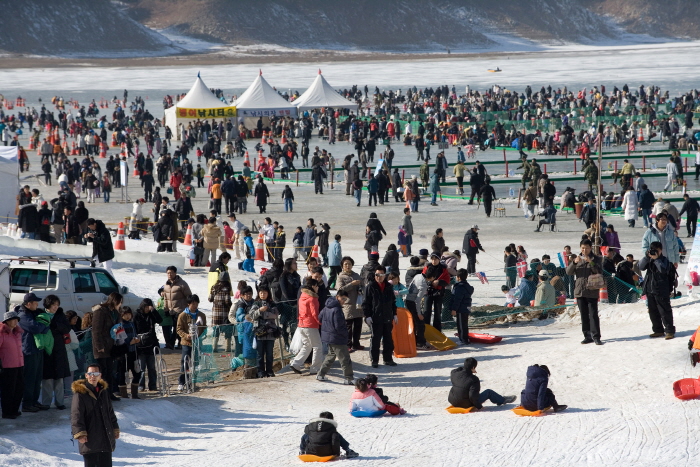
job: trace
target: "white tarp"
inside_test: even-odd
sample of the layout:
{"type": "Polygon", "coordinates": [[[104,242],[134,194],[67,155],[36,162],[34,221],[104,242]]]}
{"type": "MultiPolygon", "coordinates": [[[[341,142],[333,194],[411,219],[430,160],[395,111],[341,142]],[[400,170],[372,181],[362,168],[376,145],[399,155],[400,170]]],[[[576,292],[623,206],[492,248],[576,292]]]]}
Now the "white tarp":
{"type": "Polygon", "coordinates": [[[186,126],[191,122],[198,120],[223,120],[232,118],[236,116],[236,108],[221,100],[214,95],[206,85],[198,74],[196,81],[187,93],[184,98],[171,107],[165,110],[165,125],[169,127],[177,139],[182,139],[178,127],[181,122],[186,126]]]}
{"type": "Polygon", "coordinates": [[[300,111],[324,108],[336,108],[351,109],[357,113],[358,105],[346,99],[336,92],[323,76],[320,69],[317,77],[309,88],[298,98],[292,102],[300,111]]]}
{"type": "Polygon", "coordinates": [[[16,146],[0,146],[0,184],[3,188],[5,195],[0,198],[0,223],[17,223],[17,218],[15,211],[19,189],[19,177],[18,152],[16,146]]]}
{"type": "Polygon", "coordinates": [[[18,146],[0,146],[0,158],[7,160],[12,161],[16,163],[18,162],[18,146]]]}
{"type": "Polygon", "coordinates": [[[269,84],[262,76],[261,72],[249,87],[232,105],[236,107],[238,118],[252,118],[280,116],[297,116],[297,108],[291,103],[286,100],[275,90],[269,84]]]}

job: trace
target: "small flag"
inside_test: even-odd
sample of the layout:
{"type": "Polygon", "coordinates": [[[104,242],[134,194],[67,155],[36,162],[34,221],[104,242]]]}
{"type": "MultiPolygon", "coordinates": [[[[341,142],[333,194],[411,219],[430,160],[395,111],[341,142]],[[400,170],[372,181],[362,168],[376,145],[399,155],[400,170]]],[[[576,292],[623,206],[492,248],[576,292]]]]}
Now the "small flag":
{"type": "Polygon", "coordinates": [[[525,277],[525,274],[527,270],[527,262],[523,261],[516,263],[517,271],[519,277],[521,278],[525,277]]]}
{"type": "Polygon", "coordinates": [[[564,263],[564,267],[568,267],[570,261],[569,256],[565,253],[567,252],[564,252],[559,255],[562,256],[563,256],[564,263]]]}
{"type": "Polygon", "coordinates": [[[482,284],[487,284],[489,283],[485,273],[483,272],[477,272],[476,275],[482,284]]]}
{"type": "MultiPolygon", "coordinates": [[[[562,253],[558,253],[558,258],[560,265],[562,268],[566,267],[565,263],[564,258],[562,253]]],[[[568,261],[567,262],[568,264],[568,261]]]]}

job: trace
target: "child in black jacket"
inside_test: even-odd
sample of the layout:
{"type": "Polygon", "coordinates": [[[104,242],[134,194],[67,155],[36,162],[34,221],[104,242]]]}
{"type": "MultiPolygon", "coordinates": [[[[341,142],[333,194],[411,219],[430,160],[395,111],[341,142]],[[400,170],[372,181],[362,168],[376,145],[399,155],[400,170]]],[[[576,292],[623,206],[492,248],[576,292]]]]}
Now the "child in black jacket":
{"type": "Polygon", "coordinates": [[[341,447],[345,452],[347,458],[354,458],[359,456],[358,453],[349,448],[349,444],[337,431],[337,423],[333,418],[333,414],[329,412],[321,412],[318,418],[310,420],[309,424],[305,428],[301,439],[300,448],[300,454],[308,454],[322,457],[327,456],[339,456],[341,447]]]}

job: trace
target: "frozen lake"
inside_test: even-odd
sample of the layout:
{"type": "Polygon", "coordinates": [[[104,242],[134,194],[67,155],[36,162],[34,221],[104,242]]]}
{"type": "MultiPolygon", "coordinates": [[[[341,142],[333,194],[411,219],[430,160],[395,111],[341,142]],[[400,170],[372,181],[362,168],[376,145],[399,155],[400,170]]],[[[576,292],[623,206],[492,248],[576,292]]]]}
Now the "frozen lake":
{"type": "Polygon", "coordinates": [[[428,60],[413,60],[407,55],[405,60],[224,65],[210,66],[178,66],[175,58],[172,67],[109,67],[81,66],[76,59],[76,67],[8,69],[0,69],[0,91],[10,97],[20,93],[31,101],[36,97],[49,97],[54,94],[85,99],[105,97],[111,92],[125,89],[160,99],[163,94],[188,91],[198,71],[209,86],[223,89],[227,94],[240,93],[251,83],[260,69],[271,84],[281,90],[305,90],[312,82],[319,68],[334,87],[348,87],[354,84],[398,88],[417,86],[455,85],[462,89],[467,85],[480,89],[496,83],[519,91],[529,84],[534,88],[548,85],[575,88],[604,84],[610,87],[627,83],[630,87],[653,83],[677,93],[694,87],[699,69],[694,60],[700,51],[700,41],[637,45],[597,47],[577,46],[554,47],[547,51],[471,58],[448,58],[444,54],[428,60]],[[497,75],[486,70],[500,67],[503,71],[497,75]]]}

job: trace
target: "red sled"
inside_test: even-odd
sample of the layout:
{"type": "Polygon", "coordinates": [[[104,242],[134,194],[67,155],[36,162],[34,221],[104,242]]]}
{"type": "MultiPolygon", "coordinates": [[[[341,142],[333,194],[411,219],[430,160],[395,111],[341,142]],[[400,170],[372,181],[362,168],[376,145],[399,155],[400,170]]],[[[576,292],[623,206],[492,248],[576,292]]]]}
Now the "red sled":
{"type": "Polygon", "coordinates": [[[685,378],[685,379],[679,380],[673,383],[673,389],[675,397],[682,400],[686,400],[695,399],[700,397],[700,379],[685,378]]]}
{"type": "Polygon", "coordinates": [[[474,333],[470,333],[468,334],[470,342],[474,343],[493,344],[497,343],[502,341],[503,337],[500,336],[496,336],[488,334],[474,333]]]}

